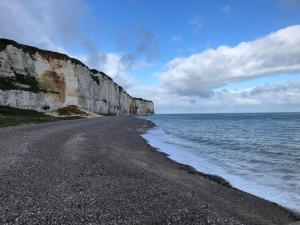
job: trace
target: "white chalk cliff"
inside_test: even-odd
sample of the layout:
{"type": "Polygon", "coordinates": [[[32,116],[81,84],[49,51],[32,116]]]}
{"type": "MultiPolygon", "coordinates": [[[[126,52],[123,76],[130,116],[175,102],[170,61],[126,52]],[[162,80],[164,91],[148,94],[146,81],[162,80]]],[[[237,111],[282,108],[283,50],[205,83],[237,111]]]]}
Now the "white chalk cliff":
{"type": "Polygon", "coordinates": [[[19,108],[32,109],[39,111],[50,111],[70,105],[75,105],[92,112],[105,115],[146,115],[154,113],[154,106],[152,101],[132,97],[117,84],[108,76],[102,72],[89,68],[81,62],[66,55],[54,52],[39,49],[34,47],[23,45],[13,41],[5,39],[0,39],[0,105],[7,105],[19,108]]]}

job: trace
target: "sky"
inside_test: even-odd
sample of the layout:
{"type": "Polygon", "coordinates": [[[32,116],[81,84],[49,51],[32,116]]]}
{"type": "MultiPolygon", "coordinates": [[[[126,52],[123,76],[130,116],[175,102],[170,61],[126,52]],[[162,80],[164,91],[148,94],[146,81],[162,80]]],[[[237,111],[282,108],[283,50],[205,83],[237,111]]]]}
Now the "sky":
{"type": "Polygon", "coordinates": [[[203,113],[238,112],[300,112],[300,0],[253,0],[249,1],[231,0],[151,0],[29,0],[0,0],[0,37],[12,39],[24,44],[32,45],[45,49],[62,52],[81,60],[91,68],[95,68],[108,74],[131,95],[154,101],[156,113],[203,113]]]}

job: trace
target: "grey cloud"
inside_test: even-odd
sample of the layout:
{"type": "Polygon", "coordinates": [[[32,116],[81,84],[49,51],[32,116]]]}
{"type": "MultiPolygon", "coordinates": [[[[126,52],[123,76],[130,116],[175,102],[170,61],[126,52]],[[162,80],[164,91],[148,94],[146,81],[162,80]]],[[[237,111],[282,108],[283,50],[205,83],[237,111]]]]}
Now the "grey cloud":
{"type": "Polygon", "coordinates": [[[136,47],[136,51],[138,55],[144,55],[147,60],[150,61],[151,61],[157,58],[160,54],[158,43],[156,41],[154,33],[144,28],[137,28],[135,31],[135,32],[139,38],[139,42],[137,46],[136,47]]]}
{"type": "Polygon", "coordinates": [[[85,50],[87,54],[87,57],[86,62],[90,67],[94,68],[98,68],[99,66],[100,65],[105,63],[107,59],[106,54],[100,52],[99,48],[95,43],[95,42],[89,40],[85,40],[87,41],[82,42],[83,47],[85,50]]]}
{"type": "Polygon", "coordinates": [[[126,52],[122,54],[122,62],[127,65],[128,69],[130,69],[134,67],[142,61],[146,63],[151,62],[159,57],[160,52],[158,42],[157,44],[156,39],[154,33],[144,28],[137,28],[133,32],[123,31],[125,30],[120,30],[116,32],[116,43],[119,48],[124,52],[126,52]]]}
{"type": "Polygon", "coordinates": [[[88,7],[83,0],[66,0],[62,1],[56,0],[48,1],[30,0],[32,1],[13,0],[8,1],[0,1],[1,14],[0,15],[0,36],[7,38],[13,39],[20,42],[54,50],[60,50],[61,46],[66,46],[84,38],[80,28],[80,24],[83,20],[83,16],[88,12],[88,7]]]}
{"type": "Polygon", "coordinates": [[[116,43],[119,48],[128,52],[127,55],[131,55],[131,58],[143,58],[147,61],[151,61],[157,59],[160,55],[160,50],[158,42],[156,40],[155,34],[150,30],[143,27],[139,27],[132,30],[134,31],[128,30],[129,31],[122,30],[118,30],[116,33],[116,43]]]}
{"type": "Polygon", "coordinates": [[[86,20],[84,19],[89,11],[88,5],[86,5],[84,1],[80,0],[63,0],[65,1],[51,0],[52,4],[49,4],[49,13],[55,21],[55,25],[56,29],[55,30],[61,34],[65,42],[65,44],[79,40],[86,40],[81,31],[80,26],[81,25],[85,24],[86,20]]]}
{"type": "MultiPolygon", "coordinates": [[[[120,30],[116,33],[116,38],[117,46],[121,49],[125,50],[124,53],[108,53],[100,55],[99,50],[93,52],[97,53],[94,58],[93,61],[98,63],[96,67],[113,76],[117,81],[119,77],[123,77],[120,81],[121,84],[123,84],[125,80],[125,72],[129,76],[127,72],[135,68],[144,67],[149,62],[151,62],[159,57],[160,53],[159,46],[156,40],[154,33],[147,29],[143,28],[137,28],[130,34],[138,39],[134,41],[138,44],[133,43],[129,37],[128,31],[120,30]],[[115,69],[111,68],[114,64],[115,69]],[[104,58],[106,60],[100,60],[104,58]],[[115,64],[117,60],[118,64],[115,64]],[[119,72],[122,75],[118,75],[119,72]]],[[[135,83],[130,81],[131,82],[125,82],[124,86],[129,87],[129,84],[135,83]]],[[[92,63],[91,61],[88,63],[92,63]]]]}
{"type": "Polygon", "coordinates": [[[132,34],[136,35],[138,44],[132,44],[128,37],[127,32],[121,30],[117,32],[116,39],[118,47],[125,50],[124,53],[105,53],[101,52],[100,48],[90,41],[86,41],[84,44],[85,49],[88,54],[85,60],[89,66],[93,67],[105,72],[111,76],[119,83],[125,88],[129,88],[135,83],[128,73],[128,71],[136,68],[143,67],[150,61],[154,60],[158,57],[159,53],[159,48],[155,38],[155,35],[150,31],[144,28],[140,28],[135,30],[132,34]]]}

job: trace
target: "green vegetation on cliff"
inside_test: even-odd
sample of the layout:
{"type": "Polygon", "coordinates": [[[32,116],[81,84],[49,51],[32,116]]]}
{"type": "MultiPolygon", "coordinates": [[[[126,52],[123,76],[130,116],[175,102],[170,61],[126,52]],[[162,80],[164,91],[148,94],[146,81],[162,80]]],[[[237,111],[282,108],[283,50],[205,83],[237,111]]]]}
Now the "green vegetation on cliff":
{"type": "Polygon", "coordinates": [[[99,86],[100,82],[99,77],[95,75],[91,74],[91,77],[99,86]]]}
{"type": "Polygon", "coordinates": [[[103,77],[105,77],[110,80],[112,80],[112,78],[108,76],[108,75],[101,71],[99,71],[95,69],[91,69],[90,72],[93,74],[99,74],[103,77]]]}
{"type": "Polygon", "coordinates": [[[35,93],[40,92],[48,92],[40,87],[35,77],[27,76],[20,74],[15,74],[15,77],[0,77],[0,90],[19,90],[30,91],[35,93]]]}

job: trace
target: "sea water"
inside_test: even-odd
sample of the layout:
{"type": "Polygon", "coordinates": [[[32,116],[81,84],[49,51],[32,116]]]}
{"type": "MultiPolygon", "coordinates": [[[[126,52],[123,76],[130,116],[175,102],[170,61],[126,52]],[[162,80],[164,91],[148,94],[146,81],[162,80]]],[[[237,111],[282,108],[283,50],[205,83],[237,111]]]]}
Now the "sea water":
{"type": "Polygon", "coordinates": [[[151,129],[143,136],[151,145],[168,154],[170,158],[181,163],[190,165],[202,172],[221,176],[231,183],[231,185],[244,191],[277,203],[300,213],[300,113],[244,113],[240,114],[236,113],[234,114],[175,114],[169,115],[165,114],[152,116],[143,118],[153,121],[157,126],[151,129]]]}

